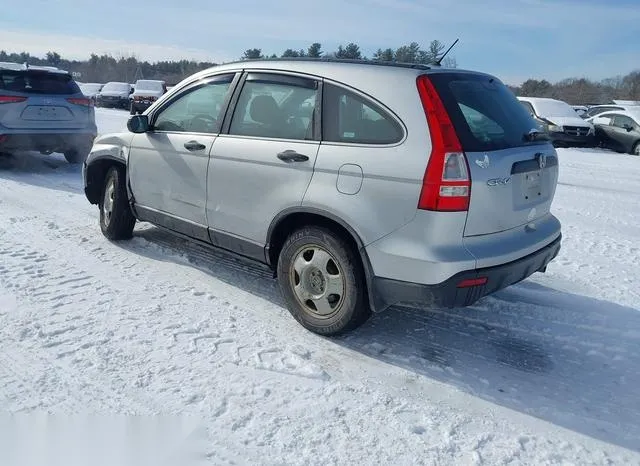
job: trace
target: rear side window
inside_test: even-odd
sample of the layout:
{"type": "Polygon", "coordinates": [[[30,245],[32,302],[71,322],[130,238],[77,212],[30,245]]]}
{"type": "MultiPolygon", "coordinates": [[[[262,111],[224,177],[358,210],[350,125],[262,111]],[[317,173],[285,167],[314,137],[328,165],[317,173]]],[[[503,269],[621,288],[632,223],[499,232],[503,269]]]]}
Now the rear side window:
{"type": "Polygon", "coordinates": [[[402,128],[396,120],[378,105],[371,101],[346,89],[326,83],[323,89],[323,141],[333,142],[369,144],[390,144],[398,142],[403,138],[402,128]]]}
{"type": "Polygon", "coordinates": [[[464,151],[475,152],[505,149],[531,144],[526,136],[532,129],[537,129],[537,124],[525,107],[506,86],[497,79],[489,76],[457,73],[434,73],[429,76],[449,114],[464,151]]]}
{"type": "Polygon", "coordinates": [[[62,95],[76,94],[81,92],[78,86],[68,74],[62,74],[32,71],[12,71],[4,70],[0,72],[0,90],[5,90],[20,93],[47,94],[62,95]]]}

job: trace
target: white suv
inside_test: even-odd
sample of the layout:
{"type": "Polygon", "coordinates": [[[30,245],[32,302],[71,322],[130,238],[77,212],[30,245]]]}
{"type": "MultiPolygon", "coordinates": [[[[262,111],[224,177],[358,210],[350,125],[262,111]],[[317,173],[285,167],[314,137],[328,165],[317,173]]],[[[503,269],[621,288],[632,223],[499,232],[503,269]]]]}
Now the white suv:
{"type": "Polygon", "coordinates": [[[185,80],[151,106],[147,112],[130,118],[127,132],[98,137],[82,172],[88,201],[99,205],[101,231],[113,241],[131,237],[136,220],[149,222],[199,242],[218,247],[270,265],[276,273],[284,297],[293,316],[308,329],[323,335],[337,334],[362,324],[373,311],[381,311],[399,302],[448,307],[469,305],[482,297],[544,270],[560,249],[560,223],[550,212],[558,175],[558,159],[554,149],[513,94],[494,76],[468,71],[376,63],[312,59],[238,62],[208,69],[185,80]]]}

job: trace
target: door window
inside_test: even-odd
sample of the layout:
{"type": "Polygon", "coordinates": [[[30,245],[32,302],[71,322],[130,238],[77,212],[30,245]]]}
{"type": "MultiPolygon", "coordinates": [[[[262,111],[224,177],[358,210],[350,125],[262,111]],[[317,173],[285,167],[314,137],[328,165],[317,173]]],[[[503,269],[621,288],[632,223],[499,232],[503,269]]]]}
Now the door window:
{"type": "Polygon", "coordinates": [[[323,141],[368,144],[390,144],[398,142],[403,138],[402,128],[396,120],[378,105],[371,101],[346,89],[326,83],[324,89],[323,120],[323,141]]]}
{"type": "Polygon", "coordinates": [[[207,133],[218,133],[222,122],[223,111],[234,75],[228,75],[189,90],[170,103],[157,114],[153,129],[157,131],[207,133]]]}
{"type": "Polygon", "coordinates": [[[619,115],[615,114],[617,115],[613,115],[612,127],[613,126],[620,128],[625,129],[628,127],[635,128],[636,126],[635,122],[630,117],[623,115],[619,115]]]}
{"type": "Polygon", "coordinates": [[[287,76],[254,74],[248,76],[239,97],[230,125],[229,133],[233,135],[269,138],[276,138],[300,140],[313,140],[318,88],[317,81],[287,76]]]}

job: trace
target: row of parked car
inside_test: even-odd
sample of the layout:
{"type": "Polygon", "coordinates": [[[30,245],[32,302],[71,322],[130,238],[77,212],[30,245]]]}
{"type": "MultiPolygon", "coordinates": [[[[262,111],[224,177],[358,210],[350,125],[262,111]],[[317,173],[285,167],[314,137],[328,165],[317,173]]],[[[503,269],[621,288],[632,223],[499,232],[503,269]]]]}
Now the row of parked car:
{"type": "Polygon", "coordinates": [[[549,98],[519,97],[517,98],[539,125],[539,131],[545,134],[556,147],[603,147],[613,150],[640,156],[640,105],[615,103],[611,104],[587,106],[571,106],[565,102],[549,98]]]}
{"type": "Polygon", "coordinates": [[[131,115],[145,111],[150,105],[167,92],[168,88],[165,82],[160,80],[137,80],[135,84],[131,84],[123,82],[109,82],[105,84],[97,83],[78,83],[83,94],[92,100],[96,106],[100,107],[129,109],[131,115]]]}

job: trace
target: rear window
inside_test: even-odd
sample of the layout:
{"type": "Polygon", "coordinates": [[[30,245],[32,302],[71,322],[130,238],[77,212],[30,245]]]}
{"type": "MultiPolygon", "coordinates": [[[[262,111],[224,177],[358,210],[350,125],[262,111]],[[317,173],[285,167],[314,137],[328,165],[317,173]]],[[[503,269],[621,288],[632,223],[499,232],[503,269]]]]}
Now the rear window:
{"type": "Polygon", "coordinates": [[[0,73],[0,89],[20,93],[44,94],[67,95],[81,93],[78,86],[69,75],[34,71],[16,71],[2,70],[0,73]]]}
{"type": "Polygon", "coordinates": [[[537,143],[544,143],[544,141],[529,142],[526,135],[538,127],[531,115],[508,88],[497,79],[489,76],[455,73],[434,73],[429,75],[450,116],[464,150],[470,152],[475,152],[505,149],[537,143]]]}

